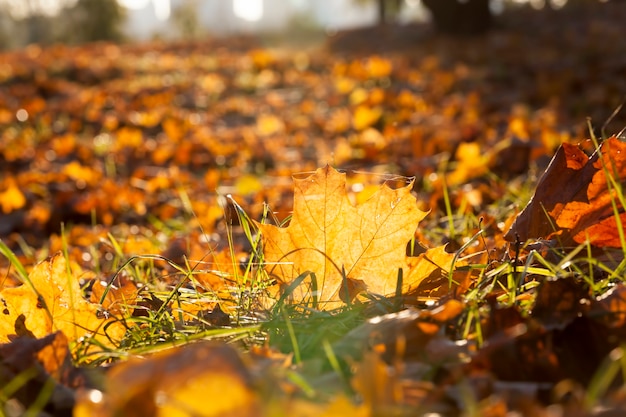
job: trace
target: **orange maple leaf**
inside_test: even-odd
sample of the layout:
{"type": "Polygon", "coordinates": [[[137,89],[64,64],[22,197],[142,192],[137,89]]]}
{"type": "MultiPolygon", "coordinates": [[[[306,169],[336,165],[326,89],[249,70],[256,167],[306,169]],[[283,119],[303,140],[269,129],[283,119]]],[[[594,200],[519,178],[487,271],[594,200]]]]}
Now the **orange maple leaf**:
{"type": "Polygon", "coordinates": [[[2,315],[0,322],[0,343],[7,343],[19,336],[28,336],[40,338],[57,331],[62,331],[71,343],[91,336],[107,347],[122,339],[126,328],[119,322],[98,317],[98,306],[83,299],[77,279],[68,274],[65,258],[59,253],[36,265],[29,275],[30,285],[26,284],[13,288],[6,288],[0,291],[0,311],[2,315]]]}
{"type": "Polygon", "coordinates": [[[406,246],[413,237],[418,224],[428,213],[418,209],[415,198],[411,194],[412,182],[403,188],[392,189],[385,184],[365,202],[356,206],[351,205],[347,195],[345,175],[328,166],[317,170],[315,174],[303,179],[295,179],[294,211],[289,226],[283,228],[265,224],[258,224],[261,232],[264,256],[268,271],[281,284],[290,284],[299,276],[307,272],[315,273],[316,285],[300,285],[292,294],[294,301],[310,300],[315,295],[322,308],[327,309],[339,306],[341,301],[352,297],[365,288],[370,292],[382,295],[390,295],[396,292],[399,270],[403,271],[403,292],[414,290],[421,281],[438,269],[446,269],[451,265],[452,255],[445,253],[443,247],[433,249],[420,257],[406,257],[406,246]]]}

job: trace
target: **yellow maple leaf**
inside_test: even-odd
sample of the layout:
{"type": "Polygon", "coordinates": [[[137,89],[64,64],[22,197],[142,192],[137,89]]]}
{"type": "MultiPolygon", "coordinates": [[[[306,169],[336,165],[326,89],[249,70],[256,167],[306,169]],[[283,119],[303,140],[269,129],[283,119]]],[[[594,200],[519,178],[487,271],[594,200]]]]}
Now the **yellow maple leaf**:
{"type": "Polygon", "coordinates": [[[98,307],[84,299],[77,279],[68,274],[65,258],[59,253],[35,266],[29,277],[30,285],[26,283],[18,287],[0,290],[0,311],[2,318],[0,322],[0,343],[7,343],[19,336],[28,336],[40,338],[57,331],[62,331],[71,343],[83,338],[92,336],[105,346],[110,346],[121,339],[125,332],[123,324],[98,316],[98,307]]]}
{"type": "Polygon", "coordinates": [[[292,292],[293,301],[308,301],[316,297],[323,309],[335,308],[360,290],[366,289],[370,292],[382,295],[393,295],[396,291],[399,269],[403,271],[403,292],[414,290],[422,280],[429,276],[437,269],[446,269],[451,265],[452,257],[441,248],[436,248],[419,257],[406,257],[406,246],[413,237],[418,224],[428,213],[418,209],[416,199],[411,194],[412,183],[396,190],[384,185],[366,201],[354,207],[348,199],[345,175],[328,166],[319,169],[312,175],[303,179],[295,179],[295,188],[293,216],[287,228],[259,223],[267,271],[283,286],[291,283],[299,276],[308,272],[315,273],[315,286],[308,278],[292,292]]]}

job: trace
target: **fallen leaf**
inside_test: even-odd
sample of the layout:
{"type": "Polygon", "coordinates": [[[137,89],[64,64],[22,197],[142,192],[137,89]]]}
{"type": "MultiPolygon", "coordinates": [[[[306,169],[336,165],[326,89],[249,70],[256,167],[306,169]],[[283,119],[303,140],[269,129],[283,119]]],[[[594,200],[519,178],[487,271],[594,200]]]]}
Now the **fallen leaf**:
{"type": "Polygon", "coordinates": [[[538,185],[534,196],[519,215],[505,236],[508,241],[515,241],[518,236],[522,242],[532,238],[547,239],[558,236],[563,244],[578,244],[588,241],[593,245],[600,247],[622,247],[619,235],[613,203],[617,205],[622,226],[626,221],[626,214],[618,198],[615,187],[626,187],[626,144],[613,136],[603,142],[590,158],[575,145],[564,143],[556,153],[538,185]]]}
{"type": "Polygon", "coordinates": [[[7,181],[6,188],[2,191],[0,191],[0,204],[2,208],[2,212],[6,214],[10,213],[15,210],[18,210],[23,207],[26,203],[26,198],[17,185],[15,180],[13,177],[9,177],[7,181]]]}
{"type": "Polygon", "coordinates": [[[352,119],[352,124],[354,128],[358,131],[363,130],[375,124],[379,120],[382,115],[382,110],[379,108],[371,108],[366,105],[359,105],[354,111],[352,119]]]}
{"type": "Polygon", "coordinates": [[[575,318],[583,315],[588,310],[589,298],[589,289],[570,276],[560,278],[543,280],[537,289],[537,293],[532,311],[533,318],[540,320],[545,327],[552,328],[561,328],[567,325],[575,318]]]}
{"type": "Polygon", "coordinates": [[[166,416],[170,417],[227,416],[251,416],[258,415],[258,399],[252,388],[252,379],[250,374],[235,349],[227,345],[203,341],[157,353],[145,359],[136,358],[115,367],[107,375],[105,392],[95,395],[81,395],[75,416],[80,417],[92,416],[111,417],[120,415],[129,416],[166,416]]]}
{"type": "Polygon", "coordinates": [[[403,402],[403,394],[398,370],[386,363],[376,351],[371,351],[366,353],[364,358],[357,368],[353,378],[351,382],[354,389],[359,393],[367,407],[374,412],[374,415],[379,415],[383,409],[388,409],[403,402]]]}
{"type": "Polygon", "coordinates": [[[339,395],[327,404],[322,404],[297,398],[287,402],[286,404],[280,403],[276,406],[278,415],[292,415],[302,417],[335,417],[342,416],[369,417],[372,415],[369,407],[365,404],[356,404],[344,395],[339,395]]]}
{"type": "Polygon", "coordinates": [[[57,331],[62,331],[71,343],[92,337],[105,346],[113,346],[124,336],[125,328],[119,321],[100,318],[98,305],[90,303],[83,298],[77,279],[68,273],[65,258],[59,253],[38,264],[29,275],[30,284],[26,283],[14,288],[6,288],[0,291],[0,300],[2,307],[0,325],[0,342],[7,343],[20,336],[42,337],[57,331]]]}
{"type": "MultiPolygon", "coordinates": [[[[445,250],[445,246],[436,247],[428,249],[423,253],[415,257],[407,257],[408,268],[404,276],[404,282],[412,284],[408,287],[404,287],[411,295],[431,297],[435,299],[445,294],[458,287],[457,283],[450,280],[447,274],[452,265],[453,255],[449,253],[445,250]]],[[[464,265],[464,263],[457,260],[456,266],[464,265]]]]}
{"type": "Polygon", "coordinates": [[[457,160],[457,164],[454,170],[446,176],[448,185],[459,185],[473,178],[479,177],[488,171],[488,167],[489,157],[483,149],[482,151],[480,144],[474,142],[470,143],[460,143],[455,154],[457,160]]]}
{"type": "Polygon", "coordinates": [[[374,78],[381,78],[386,77],[390,75],[393,69],[393,65],[391,61],[385,58],[376,55],[372,55],[374,56],[369,57],[366,63],[366,68],[369,77],[374,78]]]}
{"type": "Polygon", "coordinates": [[[96,280],[93,285],[90,300],[93,303],[99,303],[103,296],[102,307],[109,313],[117,315],[128,315],[132,314],[133,308],[136,302],[139,289],[132,280],[122,275],[118,275],[112,283],[100,280],[96,280]]]}
{"type": "Polygon", "coordinates": [[[621,282],[594,300],[592,302],[589,314],[608,326],[612,328],[623,328],[626,324],[626,286],[621,282]]]}
{"type": "MultiPolygon", "coordinates": [[[[427,214],[417,208],[416,199],[411,194],[412,183],[396,190],[384,185],[364,203],[353,207],[347,196],[345,175],[328,166],[317,170],[315,174],[303,179],[295,179],[295,190],[293,215],[288,227],[283,228],[265,224],[258,224],[262,237],[265,261],[269,273],[283,284],[290,284],[300,275],[307,272],[315,273],[317,284],[317,298],[322,304],[322,308],[337,307],[342,298],[341,289],[347,286],[360,287],[362,282],[369,292],[384,295],[395,294],[399,270],[403,271],[403,293],[413,289],[436,269],[449,269],[452,256],[439,247],[426,254],[431,256],[406,257],[406,246],[413,236],[418,224],[427,214]]],[[[304,300],[311,297],[311,290],[301,286],[292,293],[295,300],[304,300]]]]}
{"type": "Polygon", "coordinates": [[[116,144],[119,151],[126,147],[132,148],[136,148],[140,146],[143,142],[143,137],[142,132],[140,129],[129,127],[122,127],[116,131],[117,136],[117,140],[116,144]]]}
{"type": "Polygon", "coordinates": [[[449,363],[458,362],[462,356],[466,354],[467,346],[451,341],[441,330],[447,326],[455,322],[463,311],[463,302],[451,299],[445,303],[432,309],[422,309],[408,308],[397,312],[374,317],[351,331],[335,344],[336,351],[351,357],[359,356],[362,352],[354,353],[364,346],[374,346],[378,354],[390,364],[399,360],[418,360],[425,363],[449,363]]]}
{"type": "Polygon", "coordinates": [[[96,171],[89,167],[81,165],[78,161],[72,161],[63,167],[63,173],[67,175],[70,179],[74,180],[78,187],[78,188],[82,189],[86,187],[87,185],[92,186],[96,185],[101,179],[101,175],[96,171]]]}
{"type": "MultiPolygon", "coordinates": [[[[10,393],[10,399],[17,402],[25,409],[36,405],[40,400],[41,392],[47,392],[48,397],[44,407],[46,411],[56,415],[70,415],[75,402],[72,389],[84,382],[84,377],[78,369],[73,367],[66,337],[60,331],[38,339],[27,337],[21,337],[8,344],[0,344],[0,387],[6,388],[18,380],[23,381],[15,392],[10,393]]],[[[6,410],[5,403],[3,403],[3,411],[6,410]]],[[[7,400],[3,392],[3,401],[7,400]]]]}
{"type": "Polygon", "coordinates": [[[256,125],[259,135],[264,136],[269,136],[274,134],[283,132],[285,129],[285,123],[279,118],[273,115],[263,114],[258,116],[256,125]]]}
{"type": "MultiPolygon", "coordinates": [[[[617,338],[611,336],[611,329],[585,315],[575,318],[562,327],[549,329],[543,326],[540,320],[522,318],[520,324],[502,329],[487,337],[484,345],[472,359],[473,366],[478,365],[482,369],[488,369],[502,381],[526,381],[555,383],[568,378],[586,385],[597,371],[598,367],[617,344],[617,338]]],[[[491,311],[492,315],[502,312],[506,313],[506,309],[491,311]]]]}
{"type": "Polygon", "coordinates": [[[256,49],[249,52],[249,56],[256,67],[260,69],[266,68],[273,64],[276,60],[276,58],[272,52],[266,49],[256,49]]]}
{"type": "Polygon", "coordinates": [[[186,126],[179,120],[172,118],[166,118],[162,123],[163,130],[170,140],[175,143],[179,144],[184,137],[186,133],[186,126]]]}

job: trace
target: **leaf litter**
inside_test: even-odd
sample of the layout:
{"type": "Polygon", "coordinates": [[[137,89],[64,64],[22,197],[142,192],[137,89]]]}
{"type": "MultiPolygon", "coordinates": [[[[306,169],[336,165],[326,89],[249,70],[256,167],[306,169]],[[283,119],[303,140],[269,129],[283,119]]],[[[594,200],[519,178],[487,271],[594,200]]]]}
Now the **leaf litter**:
{"type": "Polygon", "coordinates": [[[426,36],[418,47],[405,45],[414,27],[394,33],[349,31],[331,40],[326,51],[287,52],[263,47],[251,38],[183,43],[174,49],[166,44],[31,47],[3,54],[9,64],[0,83],[3,164],[0,188],[2,253],[2,343],[0,351],[2,410],[13,415],[36,411],[53,415],[421,415],[599,415],[623,412],[624,301],[623,290],[623,145],[621,137],[588,139],[585,116],[596,122],[617,108],[624,53],[614,40],[623,7],[613,2],[593,10],[593,20],[570,19],[577,9],[507,17],[513,31],[455,43],[426,36]],[[569,44],[580,50],[565,63],[556,52],[569,44]],[[526,43],[533,45],[533,61],[519,61],[526,43]],[[401,38],[381,50],[377,45],[395,35],[401,38]],[[514,208],[530,201],[516,218],[514,208]]]}

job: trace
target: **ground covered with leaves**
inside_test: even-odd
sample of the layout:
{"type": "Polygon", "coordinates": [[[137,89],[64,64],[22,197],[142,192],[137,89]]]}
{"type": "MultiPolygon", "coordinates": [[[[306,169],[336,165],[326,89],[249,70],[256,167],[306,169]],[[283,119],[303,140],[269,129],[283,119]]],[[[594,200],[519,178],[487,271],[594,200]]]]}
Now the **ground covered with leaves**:
{"type": "Polygon", "coordinates": [[[4,414],[99,416],[130,415],[204,416],[231,415],[382,415],[553,416],[617,415],[626,409],[623,345],[626,341],[625,232],[626,145],[621,133],[626,117],[619,109],[626,90],[626,44],[621,42],[626,5],[611,3],[553,11],[520,10],[500,17],[498,28],[482,38],[452,39],[434,35],[427,26],[385,27],[339,33],[321,45],[277,46],[255,38],[133,45],[34,46],[0,55],[0,387],[0,404],[4,414]]]}

